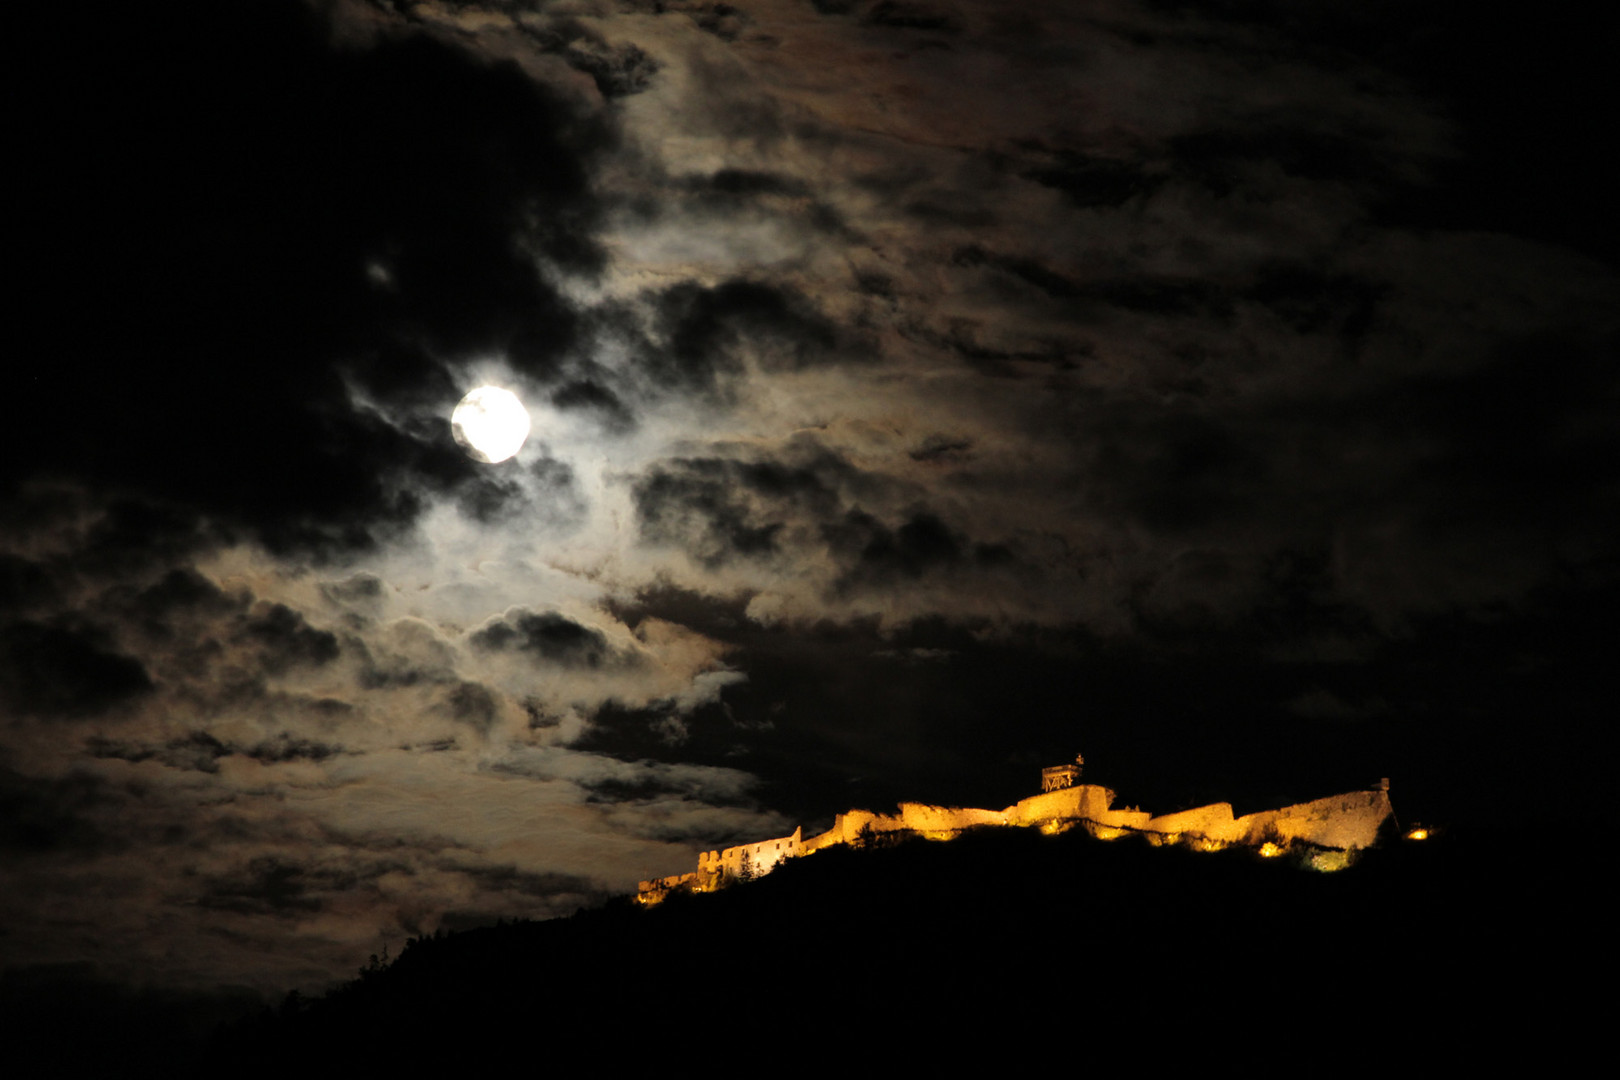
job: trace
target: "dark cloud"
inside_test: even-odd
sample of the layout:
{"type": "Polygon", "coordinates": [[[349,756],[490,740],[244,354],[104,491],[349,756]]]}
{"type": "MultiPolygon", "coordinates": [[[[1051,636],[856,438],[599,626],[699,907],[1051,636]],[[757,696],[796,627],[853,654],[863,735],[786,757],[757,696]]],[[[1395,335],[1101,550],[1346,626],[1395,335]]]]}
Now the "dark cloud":
{"type": "Polygon", "coordinates": [[[541,450],[540,456],[522,468],[527,476],[516,475],[513,470],[489,470],[462,483],[455,502],[464,515],[485,525],[512,523],[520,519],[536,530],[556,535],[564,535],[578,528],[588,514],[589,506],[577,481],[573,467],[541,450]]]}
{"type": "Polygon", "coordinates": [[[523,707],[527,715],[528,727],[530,731],[537,731],[556,728],[563,722],[563,717],[547,707],[544,703],[534,699],[523,701],[523,707]]]}
{"type": "MultiPolygon", "coordinates": [[[[684,768],[643,761],[617,775],[611,774],[582,779],[579,785],[588,792],[588,801],[615,805],[659,802],[670,800],[690,800],[694,805],[757,808],[750,783],[738,785],[728,792],[716,784],[711,770],[684,768]]],[[[615,717],[609,722],[624,723],[633,716],[657,727],[659,709],[627,711],[615,707],[615,717]]],[[[674,838],[672,833],[660,833],[668,838],[674,838]]]]}
{"type": "Polygon", "coordinates": [[[904,212],[926,225],[946,226],[967,229],[983,228],[995,225],[998,221],[994,211],[978,205],[977,201],[964,197],[955,197],[945,192],[936,192],[907,202],[903,208],[904,212]]]}
{"type": "Polygon", "coordinates": [[[547,456],[538,459],[529,466],[530,479],[534,486],[535,500],[531,515],[537,524],[557,535],[564,535],[572,532],[583,524],[589,513],[590,507],[579,484],[573,467],[560,459],[547,456]]]}
{"type": "Polygon", "coordinates": [[[697,189],[735,198],[746,198],[764,195],[802,196],[808,194],[809,189],[803,181],[783,174],[754,170],[730,168],[718,170],[708,176],[691,182],[697,189]]]}
{"type": "Polygon", "coordinates": [[[177,611],[203,610],[212,613],[223,613],[235,607],[240,602],[230,597],[215,583],[194,569],[181,567],[169,571],[158,581],[140,592],[136,601],[141,615],[158,621],[177,611]]]}
{"type": "Polygon", "coordinates": [[[868,513],[852,509],[841,521],[822,526],[822,539],[846,568],[835,586],[841,591],[856,589],[882,589],[899,581],[916,580],[930,573],[968,566],[991,569],[1014,561],[1011,551],[1002,544],[971,543],[964,535],[948,527],[937,515],[920,509],[911,513],[896,527],[890,528],[868,513]]]}
{"type": "Polygon", "coordinates": [[[192,629],[214,620],[244,616],[252,599],[244,593],[231,594],[191,567],[177,567],[163,574],[159,579],[143,588],[116,584],[99,599],[105,610],[126,621],[148,639],[165,642],[179,641],[188,646],[207,645],[193,641],[192,629]]]}
{"type": "MultiPolygon", "coordinates": [[[[1095,282],[1071,295],[1081,295],[1107,305],[1141,313],[1178,316],[1204,315],[1217,320],[1229,318],[1231,314],[1231,299],[1218,284],[1199,279],[1156,276],[1142,276],[1131,278],[1118,278],[1095,282]]],[[[1069,288],[1059,277],[1040,272],[1040,268],[1021,263],[1010,268],[1021,277],[1054,295],[1063,296],[1063,289],[1069,288]]]]}
{"type": "Polygon", "coordinates": [[[475,647],[488,651],[526,653],[552,663],[573,667],[600,667],[612,659],[613,651],[601,631],[583,625],[556,612],[533,612],[515,607],[499,619],[474,632],[469,639],[475,647]]]}
{"type": "Polygon", "coordinates": [[[637,480],[633,489],[642,539],[650,543],[679,546],[711,569],[737,558],[760,559],[780,554],[779,537],[792,519],[807,515],[814,518],[835,514],[841,502],[834,484],[854,471],[834,456],[823,456],[811,466],[792,466],[772,461],[745,462],[717,458],[679,459],[664,463],[637,480]]]}
{"type": "MultiPolygon", "coordinates": [[[[93,495],[76,487],[50,493],[63,495],[62,504],[52,509],[68,520],[90,519],[91,525],[75,538],[71,560],[75,571],[112,577],[139,578],[157,569],[188,562],[194,554],[231,537],[228,531],[176,504],[102,492],[93,495]]],[[[18,502],[26,504],[38,500],[38,489],[25,490],[18,502]]]]}
{"type": "Polygon", "coordinates": [[[87,717],[123,706],[151,692],[155,684],[139,659],[121,653],[108,642],[106,635],[90,627],[72,628],[25,621],[0,627],[0,698],[14,714],[61,718],[87,717]]]}
{"type": "Polygon", "coordinates": [[[319,666],[329,663],[337,657],[340,651],[337,637],[333,633],[311,627],[303,615],[283,604],[261,602],[236,626],[236,639],[256,646],[263,669],[272,674],[280,674],[296,666],[319,666]]]}
{"type": "Polygon", "coordinates": [[[1337,183],[1361,183],[1387,181],[1386,162],[1368,141],[1312,127],[1320,118],[1302,114],[1298,118],[1267,116],[1255,130],[1203,130],[1176,137],[1167,146],[1175,168],[1220,198],[1247,184],[1246,170],[1257,168],[1276,168],[1286,175],[1312,180],[1331,180],[1337,183]]]}
{"type": "Polygon", "coordinates": [[[119,801],[99,778],[76,772],[60,778],[30,777],[0,765],[0,850],[23,855],[74,853],[90,854],[121,846],[124,839],[115,831],[107,831],[97,820],[108,806],[119,801]]]}
{"type": "Polygon", "coordinates": [[[700,463],[677,473],[662,469],[636,481],[634,494],[642,538],[650,543],[680,546],[705,565],[716,567],[732,559],[767,556],[776,551],[776,537],[783,527],[781,522],[757,521],[749,507],[730,491],[719,463],[700,463]]]}
{"type": "Polygon", "coordinates": [[[865,11],[862,21],[869,25],[902,29],[955,32],[960,29],[948,6],[942,4],[915,2],[904,0],[878,0],[865,11]]]}
{"type": "Polygon", "coordinates": [[[678,0],[671,7],[685,12],[700,29],[725,41],[734,40],[752,23],[746,13],[731,5],[723,3],[701,2],[693,3],[688,0],[678,0]]]}
{"type": "Polygon", "coordinates": [[[432,753],[440,753],[459,749],[459,744],[455,738],[444,738],[421,744],[408,744],[400,748],[407,751],[418,751],[432,753]]]}
{"type": "Polygon", "coordinates": [[[1265,306],[1292,329],[1302,334],[1327,334],[1345,342],[1347,349],[1353,352],[1373,322],[1381,302],[1387,299],[1392,290],[1388,283],[1349,273],[1330,271],[1304,262],[1279,260],[1259,266],[1246,294],[1247,298],[1265,306]]]}
{"type": "Polygon", "coordinates": [[[571,341],[573,317],[537,269],[537,259],[589,274],[599,265],[585,180],[588,159],[604,142],[604,129],[509,65],[492,64],[420,35],[338,45],[313,11],[297,3],[253,1],[225,6],[181,1],[151,12],[122,8],[38,38],[61,43],[58,125],[37,131],[33,193],[50,245],[30,256],[45,302],[33,306],[54,362],[37,364],[4,431],[2,493],[43,472],[159,500],[181,519],[198,512],[276,547],[363,547],[415,518],[422,505],[410,485],[453,486],[474,470],[445,440],[352,407],[348,380],[395,409],[432,401],[436,415],[458,394],[446,366],[477,354],[501,354],[516,369],[546,380],[571,341]],[[47,432],[94,431],[94,437],[52,441],[47,432]]]}
{"type": "Polygon", "coordinates": [[[306,761],[319,762],[347,751],[341,746],[300,737],[284,731],[275,736],[240,751],[250,758],[266,763],[283,763],[293,761],[306,761]]]}
{"type": "Polygon", "coordinates": [[[1082,291],[1075,283],[1033,259],[995,255],[976,245],[971,245],[959,249],[952,254],[952,263],[962,267],[991,266],[1004,271],[1053,298],[1070,299],[1080,295],[1082,291]]]}
{"type": "Polygon", "coordinates": [[[374,574],[362,572],[341,580],[322,583],[321,590],[328,599],[340,604],[365,606],[373,604],[382,599],[384,592],[384,585],[381,579],[374,574]]]}
{"type": "Polygon", "coordinates": [[[1049,162],[1027,167],[1023,175],[1036,182],[1061,191],[1072,204],[1079,207],[1118,207],[1137,197],[1151,194],[1163,178],[1138,162],[1089,154],[1067,147],[1052,150],[1027,143],[1023,147],[1049,158],[1049,162]]]}
{"type": "Polygon", "coordinates": [[[321,894],[329,883],[297,863],[272,856],[266,856],[253,860],[235,873],[213,877],[193,901],[203,908],[252,915],[269,915],[282,918],[296,918],[323,910],[327,902],[321,894]]]}
{"type": "Polygon", "coordinates": [[[391,639],[374,648],[358,640],[351,643],[360,660],[360,684],[364,689],[372,690],[451,682],[455,680],[453,660],[448,646],[429,631],[419,627],[420,632],[411,640],[391,639]]]}
{"type": "Polygon", "coordinates": [[[928,437],[915,449],[910,452],[909,456],[916,461],[938,464],[943,464],[962,460],[968,456],[973,446],[973,440],[963,437],[953,437],[942,434],[933,434],[928,437]]]}
{"type": "Polygon", "coordinates": [[[496,720],[499,700],[493,692],[481,684],[470,682],[461,682],[450,688],[445,699],[447,707],[454,718],[479,730],[487,732],[496,720]]]}
{"type": "Polygon", "coordinates": [[[757,223],[762,228],[780,229],[785,226],[804,237],[807,243],[823,242],[828,236],[844,240],[857,238],[842,212],[819,196],[815,186],[798,177],[778,172],[733,168],[681,178],[677,189],[684,199],[671,192],[671,198],[637,205],[638,216],[650,224],[668,225],[678,220],[690,227],[723,233],[743,222],[757,223]]]}
{"type": "Polygon", "coordinates": [[[894,279],[888,275],[875,271],[865,270],[856,272],[855,283],[860,292],[874,297],[893,302],[896,296],[894,279]]]}
{"type": "MultiPolygon", "coordinates": [[[[1374,607],[1418,602],[1425,589],[1402,596],[1365,592],[1363,560],[1389,557],[1374,536],[1398,529],[1402,567],[1424,566],[1413,578],[1459,602],[1517,593],[1530,579],[1551,582],[1596,571],[1613,551],[1598,522],[1615,519],[1608,492],[1620,473],[1620,447],[1600,418],[1617,398],[1615,341],[1583,334],[1553,333],[1497,343],[1467,366],[1446,372],[1396,373],[1369,386],[1349,380],[1339,393],[1291,392],[1213,407],[1220,391],[1183,379],[1179,394],[1093,414],[1078,443],[1084,458],[1083,498],[1100,513],[1126,515],[1159,536],[1202,539],[1245,559],[1261,553],[1333,547],[1340,577],[1327,588],[1359,594],[1358,601],[1374,607]]],[[[1364,332],[1366,287],[1307,275],[1297,288],[1273,293],[1275,305],[1296,321],[1334,326],[1348,351],[1364,332]]]]}
{"type": "Polygon", "coordinates": [[[135,763],[154,759],[169,768],[215,774],[219,771],[218,760],[233,753],[233,749],[206,731],[193,731],[187,735],[172,739],[160,745],[149,746],[98,737],[87,740],[86,747],[93,757],[115,759],[135,763]]]}
{"type": "Polygon", "coordinates": [[[711,287],[683,282],[656,297],[655,343],[646,358],[648,372],[663,385],[692,392],[729,397],[731,380],[743,372],[747,358],[768,371],[791,370],[850,356],[834,352],[841,339],[834,325],[798,292],[786,286],[736,279],[711,287]]]}
{"type": "Polygon", "coordinates": [[[660,69],[658,62],[632,43],[611,44],[576,19],[556,19],[541,27],[526,22],[524,26],[543,52],[558,54],[572,67],[590,76],[603,98],[619,98],[637,94],[647,89],[660,69]]]}
{"type": "MultiPolygon", "coordinates": [[[[867,497],[883,501],[900,487],[882,478],[866,475],[836,454],[820,450],[805,456],[800,448],[793,463],[767,459],[744,461],[720,458],[675,459],[661,463],[637,480],[632,490],[643,542],[677,547],[711,571],[737,561],[814,561],[828,555],[839,569],[834,591],[879,588],[947,568],[995,568],[1013,561],[1012,552],[1003,544],[974,542],[927,509],[902,510],[893,526],[862,505],[867,497]]],[[[957,453],[969,443],[949,441],[911,454],[915,460],[937,460],[957,453]]]]}
{"type": "Polygon", "coordinates": [[[634,418],[621,398],[605,385],[590,379],[577,379],[559,387],[552,393],[551,403],[561,410],[584,412],[594,417],[605,430],[611,433],[624,433],[634,428],[634,418]]]}
{"type": "MultiPolygon", "coordinates": [[[[1400,77],[1441,108],[1457,129],[1432,182],[1397,189],[1378,203],[1379,218],[1401,227],[1505,231],[1570,247],[1614,264],[1620,253],[1620,230],[1593,226],[1620,178],[1615,162],[1591,136],[1600,126],[1612,28],[1607,15],[1568,0],[1558,0],[1533,21],[1510,9],[1478,9],[1453,0],[1411,5],[1319,4],[1307,11],[1268,0],[1155,0],[1154,7],[1239,24],[1260,32],[1277,52],[1303,52],[1322,64],[1344,67],[1357,62],[1400,77]]],[[[1308,131],[1295,129],[1301,145],[1325,170],[1334,150],[1323,156],[1308,131]]],[[[1283,160],[1310,166],[1295,150],[1273,146],[1283,160]]]]}
{"type": "Polygon", "coordinates": [[[303,760],[318,762],[346,752],[341,746],[309,740],[284,731],[273,737],[249,746],[241,746],[223,741],[207,731],[197,730],[158,744],[143,744],[135,741],[93,737],[86,741],[86,748],[92,757],[114,759],[135,763],[154,760],[170,768],[214,774],[219,772],[219,759],[238,754],[268,764],[303,760]]]}
{"type": "Polygon", "coordinates": [[[57,598],[58,590],[50,570],[44,564],[16,555],[0,552],[0,611],[20,613],[47,603],[57,598]]]}
{"type": "Polygon", "coordinates": [[[1366,420],[1392,439],[1420,439],[1428,451],[1408,465],[1413,479],[1423,484],[1430,511],[1458,521],[1514,521],[1526,527],[1560,532],[1563,514],[1571,521],[1594,522],[1614,507],[1612,494],[1620,477],[1620,433],[1603,421],[1620,401],[1620,334],[1594,340],[1584,335],[1551,333],[1501,344],[1478,366],[1465,372],[1426,375],[1407,380],[1366,402],[1366,420]]]}
{"type": "Polygon", "coordinates": [[[489,524],[513,517],[525,508],[527,500],[517,480],[492,472],[486,475],[475,476],[460,486],[457,496],[457,505],[463,514],[481,523],[489,524]]]}
{"type": "Polygon", "coordinates": [[[481,890],[497,893],[509,893],[528,898],[567,899],[589,901],[605,898],[600,886],[581,876],[556,873],[539,873],[523,870],[511,865],[485,866],[452,866],[446,868],[454,869],[475,881],[481,890]]]}
{"type": "Polygon", "coordinates": [[[1249,516],[1256,508],[1245,504],[1245,493],[1253,491],[1267,468],[1268,457],[1246,437],[1248,433],[1234,428],[1229,420],[1213,418],[1192,404],[1185,408],[1157,409],[1140,418],[1144,427],[1133,426],[1123,416],[1101,444],[1094,471],[1121,501],[1108,509],[1126,512],[1157,532],[1175,534],[1249,516]]]}

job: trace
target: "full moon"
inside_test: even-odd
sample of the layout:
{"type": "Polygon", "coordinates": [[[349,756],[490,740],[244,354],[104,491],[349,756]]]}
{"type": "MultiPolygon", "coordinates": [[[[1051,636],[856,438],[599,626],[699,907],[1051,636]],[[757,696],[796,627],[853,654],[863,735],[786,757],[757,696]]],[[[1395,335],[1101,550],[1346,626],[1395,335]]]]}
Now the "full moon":
{"type": "Polygon", "coordinates": [[[509,391],[493,386],[483,386],[470,392],[459,402],[451,416],[452,435],[469,457],[484,463],[497,463],[509,459],[521,449],[530,431],[530,417],[519,399],[509,391]]]}

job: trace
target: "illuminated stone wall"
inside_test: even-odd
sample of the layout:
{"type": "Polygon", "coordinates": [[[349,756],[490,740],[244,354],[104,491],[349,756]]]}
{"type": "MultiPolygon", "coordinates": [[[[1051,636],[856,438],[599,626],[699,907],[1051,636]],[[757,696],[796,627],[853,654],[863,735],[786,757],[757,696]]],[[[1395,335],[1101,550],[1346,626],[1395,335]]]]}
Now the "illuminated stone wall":
{"type": "Polygon", "coordinates": [[[903,817],[898,815],[880,815],[867,810],[853,809],[837,816],[831,830],[804,843],[804,851],[809,852],[836,844],[860,844],[863,835],[877,835],[907,829],[903,817]]]}
{"type": "Polygon", "coordinates": [[[1376,839],[1379,829],[1392,812],[1387,790],[1373,790],[1333,796],[1283,808],[1244,816],[1233,824],[1244,833],[1240,843],[1259,844],[1275,837],[1285,841],[1303,841],[1329,848],[1353,849],[1370,846],[1376,839]]]}
{"type": "Polygon", "coordinates": [[[790,836],[700,854],[697,872],[642,882],[639,897],[645,903],[656,903],[676,888],[708,890],[727,877],[761,876],[773,870],[783,861],[839,844],[857,845],[893,832],[945,840],[969,828],[1006,825],[1052,829],[1081,826],[1099,838],[1110,839],[1130,833],[1143,833],[1156,842],[1171,842],[1210,847],[1300,842],[1348,852],[1372,845],[1392,810],[1385,781],[1378,789],[1344,794],[1235,818],[1230,803],[1219,803],[1160,816],[1133,808],[1113,809],[1114,791],[1098,785],[1076,785],[1032,796],[1000,811],[903,802],[895,815],[854,809],[838,815],[831,830],[806,840],[799,828],[790,836]]]}
{"type": "Polygon", "coordinates": [[[957,808],[915,803],[902,803],[900,818],[902,828],[922,834],[953,834],[977,826],[1002,826],[1008,823],[1005,811],[994,811],[972,808],[957,808]]]}
{"type": "Polygon", "coordinates": [[[1139,820],[1144,824],[1152,816],[1139,812],[1111,810],[1115,792],[1099,785],[1084,784],[1047,792],[1024,799],[1003,811],[1009,825],[1036,826],[1052,821],[1085,820],[1111,825],[1133,825],[1139,820]]]}
{"type": "Polygon", "coordinates": [[[802,829],[796,829],[792,836],[773,839],[704,853],[699,856],[699,875],[759,876],[770,872],[784,859],[797,857],[803,853],[802,829]]]}
{"type": "Polygon", "coordinates": [[[1168,838],[1196,838],[1223,844],[1240,842],[1245,831],[1237,826],[1231,804],[1222,802],[1152,818],[1146,826],[1147,830],[1168,838]]]}
{"type": "Polygon", "coordinates": [[[1220,803],[1153,818],[1144,827],[1151,833],[1188,840],[1200,839],[1212,843],[1258,846],[1268,841],[1283,843],[1301,841],[1324,847],[1349,850],[1366,847],[1375,842],[1380,827],[1392,812],[1387,790],[1380,789],[1344,794],[1234,818],[1231,804],[1220,803]]]}
{"type": "Polygon", "coordinates": [[[637,900],[644,905],[652,905],[660,902],[676,889],[702,889],[704,884],[704,875],[700,871],[639,882],[637,900]]]}

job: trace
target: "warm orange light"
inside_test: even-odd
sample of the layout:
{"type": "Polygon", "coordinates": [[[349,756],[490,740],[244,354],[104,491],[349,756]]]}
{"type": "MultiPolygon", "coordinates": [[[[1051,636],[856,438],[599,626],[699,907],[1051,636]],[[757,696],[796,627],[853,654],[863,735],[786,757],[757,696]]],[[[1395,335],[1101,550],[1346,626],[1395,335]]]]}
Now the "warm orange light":
{"type": "MultiPolygon", "coordinates": [[[[1104,842],[1139,833],[1155,846],[1184,845],[1203,852],[1241,847],[1269,860],[1292,853],[1290,862],[1321,872],[1335,872],[1353,864],[1356,854],[1391,817],[1386,781],[1377,788],[1234,818],[1230,804],[1223,803],[1157,818],[1134,808],[1114,810],[1112,790],[1087,787],[1075,793],[1085,798],[1054,801],[1059,792],[1047,791],[1000,811],[902,803],[900,815],[877,815],[857,809],[838,815],[832,830],[805,840],[797,828],[793,836],[699,854],[697,871],[641,883],[640,905],[654,907],[675,891],[712,892],[769,872],[782,861],[838,845],[869,846],[875,841],[913,836],[940,841],[954,839],[967,830],[989,825],[1038,827],[1041,833],[1055,835],[1078,827],[1104,842]],[[1081,815],[1096,811],[1116,825],[1081,815]],[[1255,846],[1256,834],[1276,837],[1255,846]]],[[[1437,833],[1415,824],[1403,838],[1424,841],[1437,833]]]]}
{"type": "Polygon", "coordinates": [[[1310,868],[1319,872],[1329,873],[1338,871],[1346,868],[1353,863],[1353,855],[1347,850],[1328,849],[1314,852],[1310,857],[1307,864],[1310,868]]]}
{"type": "Polygon", "coordinates": [[[1429,836],[1429,831],[1422,827],[1417,827],[1406,833],[1406,838],[1410,840],[1426,840],[1429,836]]]}

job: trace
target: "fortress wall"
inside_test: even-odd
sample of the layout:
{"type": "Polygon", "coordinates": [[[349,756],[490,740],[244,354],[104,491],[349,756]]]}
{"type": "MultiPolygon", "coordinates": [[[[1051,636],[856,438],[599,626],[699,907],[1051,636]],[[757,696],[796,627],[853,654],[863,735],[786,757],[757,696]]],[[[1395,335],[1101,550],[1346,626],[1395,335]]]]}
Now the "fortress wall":
{"type": "Polygon", "coordinates": [[[900,817],[906,828],[919,832],[953,832],[981,825],[1006,825],[1006,812],[996,811],[973,808],[947,807],[915,803],[902,803],[900,817]]]}
{"type": "Polygon", "coordinates": [[[1379,828],[1392,812],[1387,790],[1372,790],[1328,797],[1271,811],[1260,812],[1237,819],[1233,826],[1241,831],[1246,843],[1261,844],[1272,829],[1285,840],[1301,840],[1327,847],[1348,849],[1370,846],[1376,839],[1379,828]]]}
{"type": "Polygon", "coordinates": [[[636,900],[645,905],[652,905],[661,902],[673,891],[688,886],[695,886],[699,884],[700,873],[695,872],[639,882],[636,900]]]}
{"type": "Polygon", "coordinates": [[[1152,818],[1152,813],[1138,810],[1106,810],[1094,816],[1088,816],[1086,820],[1096,826],[1090,831],[1102,838],[1110,838],[1118,834],[1117,830],[1146,831],[1152,818]]]}
{"type": "Polygon", "coordinates": [[[1076,785],[1070,787],[1029,797],[1003,811],[1006,824],[1026,826],[1034,825],[1046,820],[1085,818],[1100,820],[1109,813],[1115,794],[1111,789],[1097,785],[1076,785]]]}
{"type": "Polygon", "coordinates": [[[852,809],[838,816],[836,827],[840,834],[840,843],[852,843],[863,830],[869,828],[879,815],[869,811],[852,809]]]}
{"type": "Polygon", "coordinates": [[[837,816],[832,832],[837,834],[836,843],[853,843],[863,830],[870,829],[876,831],[876,825],[879,815],[869,811],[853,809],[837,816]]]}
{"type": "Polygon", "coordinates": [[[1080,819],[1081,826],[1095,838],[1105,840],[1112,840],[1133,832],[1145,832],[1152,816],[1149,812],[1137,810],[1110,810],[1096,812],[1080,819]]]}
{"type": "Polygon", "coordinates": [[[1244,835],[1244,831],[1237,827],[1231,804],[1224,802],[1152,818],[1145,827],[1150,831],[1174,835],[1190,834],[1214,841],[1235,842],[1244,835]]]}
{"type": "MultiPolygon", "coordinates": [[[[770,872],[784,859],[795,857],[803,853],[802,830],[797,828],[791,836],[728,848],[719,853],[718,868],[734,875],[741,874],[746,859],[750,873],[757,876],[770,872]]],[[[704,861],[700,856],[700,871],[705,868],[704,861]]]]}
{"type": "Polygon", "coordinates": [[[903,817],[897,815],[877,814],[861,811],[858,826],[850,833],[850,842],[855,842],[863,830],[874,834],[899,831],[905,831],[907,827],[903,817]]]}
{"type": "Polygon", "coordinates": [[[835,820],[834,824],[828,831],[803,841],[802,848],[802,853],[806,854],[839,844],[845,843],[842,822],[844,815],[840,814],[835,820]]]}
{"type": "Polygon", "coordinates": [[[846,844],[854,842],[863,830],[884,831],[880,823],[881,816],[866,810],[852,809],[837,816],[833,828],[827,833],[815,838],[809,850],[816,850],[834,844],[846,844]]]}
{"type": "Polygon", "coordinates": [[[696,881],[698,873],[687,873],[639,882],[639,891],[644,893],[657,890],[664,891],[677,888],[686,883],[696,881]]]}
{"type": "Polygon", "coordinates": [[[872,834],[904,830],[923,832],[952,832],[980,825],[1007,825],[1006,812],[971,808],[946,807],[915,803],[902,803],[899,815],[881,815],[865,810],[853,809],[837,816],[832,827],[822,834],[802,840],[797,854],[808,854],[831,846],[857,842],[863,831],[872,834]]]}
{"type": "Polygon", "coordinates": [[[1036,826],[1052,821],[1079,821],[1098,838],[1110,839],[1129,831],[1198,838],[1223,844],[1261,845],[1268,839],[1297,840],[1344,851],[1372,845],[1383,822],[1392,815],[1387,788],[1344,794],[1234,819],[1231,803],[1219,803],[1156,817],[1142,810],[1112,808],[1115,792],[1099,785],[1078,785],[1029,797],[1001,811],[910,803],[901,803],[899,815],[882,815],[856,808],[838,815],[829,831],[805,840],[799,828],[790,836],[699,854],[697,873],[639,883],[642,893],[663,893],[686,884],[712,887],[720,874],[740,875],[745,857],[753,876],[769,873],[782,861],[838,844],[859,842],[863,836],[904,830],[926,834],[954,833],[967,828],[988,825],[1036,826]]]}

